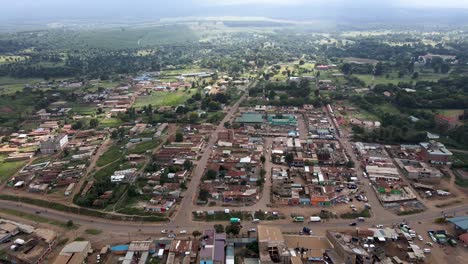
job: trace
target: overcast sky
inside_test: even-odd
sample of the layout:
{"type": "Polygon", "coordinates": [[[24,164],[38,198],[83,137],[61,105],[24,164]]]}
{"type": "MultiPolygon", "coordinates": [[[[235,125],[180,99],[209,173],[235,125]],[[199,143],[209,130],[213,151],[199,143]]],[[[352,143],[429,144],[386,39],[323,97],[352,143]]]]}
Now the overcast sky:
{"type": "Polygon", "coordinates": [[[318,9],[326,10],[328,14],[347,8],[406,8],[410,7],[425,8],[468,8],[468,0],[0,0],[2,13],[0,19],[32,20],[39,18],[44,19],[89,18],[116,19],[128,17],[137,18],[160,18],[164,17],[230,15],[244,16],[273,16],[293,19],[295,14],[305,19],[308,13],[312,17],[316,14],[321,14],[318,9]]]}

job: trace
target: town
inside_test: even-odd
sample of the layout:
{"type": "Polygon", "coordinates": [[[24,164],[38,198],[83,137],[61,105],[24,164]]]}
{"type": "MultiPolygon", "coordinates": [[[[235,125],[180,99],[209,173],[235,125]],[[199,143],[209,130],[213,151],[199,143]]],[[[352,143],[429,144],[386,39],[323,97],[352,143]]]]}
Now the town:
{"type": "MultiPolygon", "coordinates": [[[[0,51],[0,263],[124,263],[181,263],[220,264],[247,263],[448,263],[463,263],[468,253],[468,133],[468,94],[466,88],[468,68],[466,32],[456,30],[440,32],[422,31],[417,34],[403,30],[343,30],[337,33],[272,33],[260,27],[208,19],[192,23],[168,24],[152,30],[169,37],[185,30],[200,31],[196,39],[175,40],[171,45],[158,43],[148,47],[115,47],[109,50],[91,42],[92,50],[81,46],[50,48],[50,39],[61,41],[56,35],[90,41],[80,33],[47,31],[29,36],[25,33],[0,35],[0,45],[8,36],[15,45],[5,42],[5,51],[0,51]],[[20,51],[20,36],[26,39],[20,51]],[[83,74],[70,74],[69,69],[83,74]]],[[[127,38],[135,37],[123,28],[114,35],[127,38]]]]}

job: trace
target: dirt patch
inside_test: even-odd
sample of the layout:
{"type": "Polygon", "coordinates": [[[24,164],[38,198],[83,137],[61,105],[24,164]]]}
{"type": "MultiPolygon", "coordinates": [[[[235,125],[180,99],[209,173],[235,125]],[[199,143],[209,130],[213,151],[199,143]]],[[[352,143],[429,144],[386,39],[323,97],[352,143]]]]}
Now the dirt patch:
{"type": "Polygon", "coordinates": [[[2,107],[0,109],[1,114],[2,113],[11,113],[15,111],[11,108],[6,106],[2,107]]]}

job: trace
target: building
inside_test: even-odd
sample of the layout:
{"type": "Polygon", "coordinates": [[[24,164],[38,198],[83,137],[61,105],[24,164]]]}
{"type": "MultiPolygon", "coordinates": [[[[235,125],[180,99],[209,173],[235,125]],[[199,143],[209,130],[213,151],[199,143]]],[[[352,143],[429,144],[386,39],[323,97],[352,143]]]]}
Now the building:
{"type": "Polygon", "coordinates": [[[397,164],[406,176],[408,178],[413,180],[432,181],[438,181],[442,178],[442,173],[438,169],[430,167],[428,164],[421,162],[412,160],[402,159],[395,159],[397,164]]]}
{"type": "Polygon", "coordinates": [[[445,127],[450,130],[455,128],[458,126],[458,122],[455,118],[446,116],[444,115],[439,114],[434,116],[437,125],[445,127]]]}
{"type": "Polygon", "coordinates": [[[91,243],[88,241],[74,241],[64,247],[58,256],[53,263],[56,264],[82,264],[87,263],[86,260],[88,254],[92,252],[91,243]]]}
{"type": "Polygon", "coordinates": [[[257,228],[258,241],[259,247],[260,262],[263,264],[280,263],[291,263],[291,256],[280,228],[272,226],[259,225],[257,228]]]}
{"type": "Polygon", "coordinates": [[[46,154],[52,154],[57,153],[63,150],[64,148],[68,143],[68,136],[65,134],[60,134],[62,135],[52,136],[47,138],[47,139],[40,142],[40,149],[41,153],[46,154]]]}
{"type": "Polygon", "coordinates": [[[355,242],[356,239],[349,235],[342,233],[327,231],[326,236],[334,247],[333,254],[327,254],[331,259],[333,263],[338,263],[361,264],[369,264],[373,263],[372,257],[365,249],[361,247],[359,243],[355,242]]]}
{"type": "Polygon", "coordinates": [[[200,264],[224,264],[226,259],[225,257],[225,253],[226,235],[223,233],[219,234],[215,232],[215,230],[210,229],[208,230],[204,230],[202,237],[200,253],[199,254],[200,264]]]}
{"type": "Polygon", "coordinates": [[[456,217],[447,219],[448,222],[450,222],[455,225],[455,229],[460,233],[464,233],[468,232],[468,216],[458,216],[460,217],[456,217]]]}
{"type": "Polygon", "coordinates": [[[428,142],[424,142],[420,143],[421,149],[421,157],[424,161],[429,162],[435,164],[449,164],[451,163],[449,159],[453,155],[442,143],[434,141],[430,141],[428,142]]]}

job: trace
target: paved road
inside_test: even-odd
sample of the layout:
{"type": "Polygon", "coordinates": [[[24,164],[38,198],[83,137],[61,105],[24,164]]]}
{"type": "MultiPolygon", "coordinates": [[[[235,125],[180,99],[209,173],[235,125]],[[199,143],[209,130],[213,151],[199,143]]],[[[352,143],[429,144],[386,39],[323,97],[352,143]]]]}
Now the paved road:
{"type": "Polygon", "coordinates": [[[192,174],[192,177],[187,189],[187,190],[184,194],[184,198],[178,208],[176,214],[176,216],[172,218],[171,223],[182,226],[188,222],[192,217],[192,211],[195,209],[194,202],[198,194],[200,182],[209,159],[212,150],[217,141],[218,135],[224,128],[224,123],[230,121],[236,113],[238,109],[240,104],[246,99],[247,95],[245,93],[231,108],[224,118],[219,124],[215,130],[211,135],[208,142],[202,151],[203,154],[192,174]]]}
{"type": "MultiPolygon", "coordinates": [[[[10,209],[26,213],[34,214],[36,211],[40,211],[41,216],[52,220],[65,221],[71,220],[76,224],[86,227],[98,229],[108,232],[117,233],[126,233],[136,234],[140,232],[147,233],[159,233],[162,229],[171,230],[178,230],[185,229],[189,231],[200,230],[213,227],[214,222],[196,222],[186,221],[182,226],[175,223],[155,223],[133,222],[110,221],[110,220],[68,213],[49,209],[45,210],[43,208],[28,204],[24,204],[16,202],[0,200],[0,208],[10,209]]],[[[369,227],[376,224],[391,225],[405,220],[410,223],[417,222],[431,221],[435,218],[441,216],[441,212],[426,212],[424,213],[406,216],[395,216],[385,219],[370,219],[359,225],[363,227],[369,227]]],[[[322,223],[314,223],[310,224],[317,230],[325,230],[331,228],[340,228],[345,227],[349,224],[351,220],[338,219],[322,223]]],[[[306,223],[293,223],[288,220],[279,220],[275,221],[264,222],[261,224],[272,225],[280,225],[284,232],[296,231],[306,223]]],[[[460,205],[449,209],[445,208],[444,213],[451,215],[465,215],[468,211],[468,205],[460,205]]],[[[255,227],[256,224],[244,222],[243,225],[244,229],[255,227]]]]}

